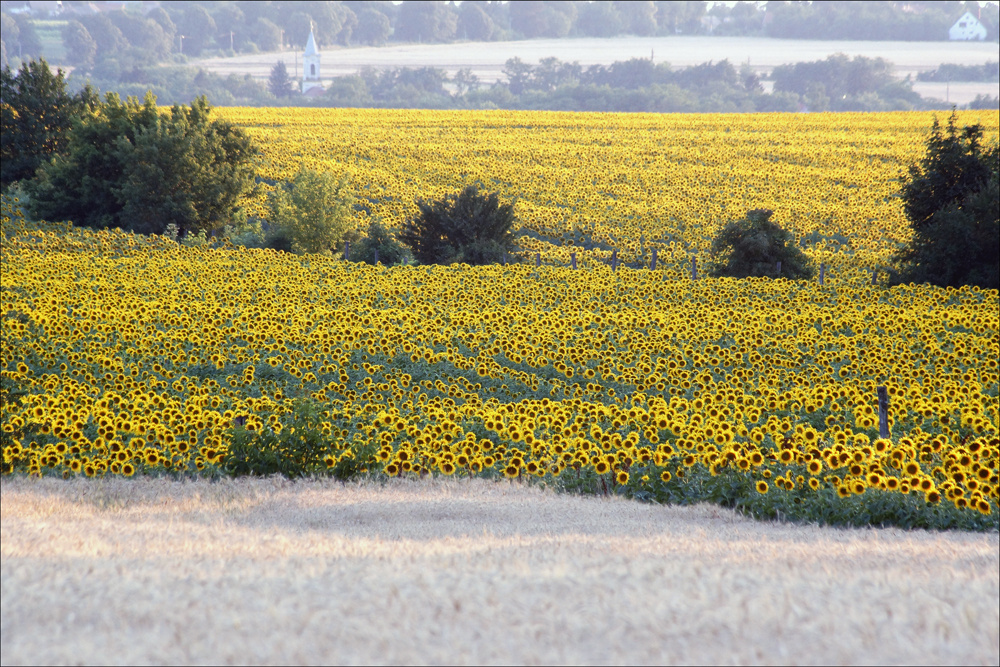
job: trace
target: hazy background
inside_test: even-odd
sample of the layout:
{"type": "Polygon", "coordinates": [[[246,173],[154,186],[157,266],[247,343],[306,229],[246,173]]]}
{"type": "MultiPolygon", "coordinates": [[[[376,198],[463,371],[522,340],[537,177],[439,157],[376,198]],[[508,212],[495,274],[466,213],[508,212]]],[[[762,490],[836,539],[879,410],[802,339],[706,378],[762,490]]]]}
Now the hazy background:
{"type": "Polygon", "coordinates": [[[2,2],[2,64],[16,69],[22,61],[40,57],[68,71],[72,88],[89,82],[100,90],[140,96],[151,89],[162,103],[186,102],[203,93],[216,105],[354,106],[444,108],[522,108],[624,111],[791,111],[921,109],[957,106],[1000,107],[1000,71],[997,61],[1000,8],[995,2],[556,2],[467,2],[355,2],[2,2]],[[321,53],[321,88],[302,96],[301,57],[311,29],[321,53]],[[948,32],[968,11],[982,27],[982,41],[950,41],[948,32]]]}

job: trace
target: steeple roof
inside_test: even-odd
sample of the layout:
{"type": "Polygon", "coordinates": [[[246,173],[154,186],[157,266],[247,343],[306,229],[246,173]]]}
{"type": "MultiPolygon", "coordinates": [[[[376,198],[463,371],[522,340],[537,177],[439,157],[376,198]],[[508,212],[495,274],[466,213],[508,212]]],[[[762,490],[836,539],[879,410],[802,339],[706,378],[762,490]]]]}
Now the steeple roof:
{"type": "Polygon", "coordinates": [[[306,56],[317,55],[318,52],[312,29],[311,28],[310,32],[305,50],[303,55],[306,56]]]}

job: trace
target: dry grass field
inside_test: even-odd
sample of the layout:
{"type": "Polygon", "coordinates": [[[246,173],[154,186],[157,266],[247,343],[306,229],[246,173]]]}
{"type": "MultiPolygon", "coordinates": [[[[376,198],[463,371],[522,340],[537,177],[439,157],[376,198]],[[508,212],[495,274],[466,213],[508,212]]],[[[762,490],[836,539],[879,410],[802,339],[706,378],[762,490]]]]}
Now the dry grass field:
{"type": "Polygon", "coordinates": [[[664,507],[613,499],[561,495],[509,483],[431,479],[385,485],[257,480],[179,482],[112,478],[101,480],[0,480],[2,557],[2,664],[288,663],[623,664],[997,664],[1000,659],[1000,555],[997,535],[872,529],[842,530],[750,521],[714,506],[664,507]]]}
{"type": "MultiPolygon", "coordinates": [[[[900,77],[934,69],[943,63],[978,65],[997,59],[996,44],[987,42],[888,42],[825,40],[787,40],[747,37],[678,36],[672,37],[629,37],[610,38],[545,39],[484,43],[472,42],[449,44],[406,44],[381,47],[328,47],[322,51],[322,71],[325,78],[354,74],[365,65],[381,69],[397,67],[438,67],[453,75],[459,68],[469,68],[487,85],[503,78],[502,69],[508,59],[517,57],[533,65],[546,56],[587,66],[652,56],[656,62],[669,62],[674,68],[727,59],[736,64],[749,62],[758,72],[768,72],[777,65],[823,59],[837,52],[852,56],[881,57],[893,62],[900,77]]],[[[288,51],[192,61],[191,65],[224,75],[248,73],[262,80],[266,79],[275,63],[282,59],[293,73],[301,53],[288,51]]],[[[953,84],[947,98],[954,103],[965,104],[979,94],[997,95],[1000,88],[997,83],[953,84]]],[[[923,95],[946,99],[945,84],[919,84],[914,87],[923,95]]]]}

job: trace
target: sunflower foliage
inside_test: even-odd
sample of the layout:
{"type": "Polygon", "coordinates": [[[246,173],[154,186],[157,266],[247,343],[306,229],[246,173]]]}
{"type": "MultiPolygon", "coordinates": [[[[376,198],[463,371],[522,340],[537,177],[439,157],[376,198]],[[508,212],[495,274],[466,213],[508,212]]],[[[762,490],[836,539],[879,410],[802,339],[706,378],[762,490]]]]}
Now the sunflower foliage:
{"type": "Polygon", "coordinates": [[[407,220],[398,236],[400,241],[410,248],[415,258],[422,264],[445,264],[464,263],[472,265],[482,265],[502,262],[505,254],[515,251],[512,229],[516,220],[513,203],[501,203],[497,193],[481,193],[476,185],[469,185],[456,195],[452,194],[435,201],[417,200],[419,213],[407,220]]]}
{"type": "Polygon", "coordinates": [[[360,239],[356,246],[357,250],[351,250],[350,259],[372,265],[380,264],[388,266],[408,263],[412,258],[409,249],[399,242],[390,230],[377,221],[372,221],[365,236],[360,239]]]}
{"type": "Polygon", "coordinates": [[[783,277],[791,279],[807,279],[812,277],[813,271],[808,259],[794,244],[792,235],[770,220],[774,211],[767,209],[754,209],[749,211],[743,220],[731,222],[722,229],[712,242],[709,274],[716,277],[783,277]]]}
{"type": "Polygon", "coordinates": [[[344,443],[332,434],[319,405],[309,400],[294,400],[289,415],[278,423],[259,426],[239,418],[231,430],[231,439],[227,454],[223,457],[222,469],[233,476],[266,476],[278,474],[291,479],[315,475],[331,475],[338,479],[347,479],[368,470],[368,466],[374,463],[375,447],[370,444],[344,443]]]}

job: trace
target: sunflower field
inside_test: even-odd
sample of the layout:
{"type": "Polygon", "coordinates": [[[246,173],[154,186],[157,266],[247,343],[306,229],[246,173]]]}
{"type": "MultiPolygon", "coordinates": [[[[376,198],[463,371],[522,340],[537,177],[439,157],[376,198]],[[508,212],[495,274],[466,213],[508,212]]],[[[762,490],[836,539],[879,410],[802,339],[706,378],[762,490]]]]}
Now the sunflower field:
{"type": "MultiPolygon", "coordinates": [[[[926,113],[687,115],[361,110],[219,109],[220,114],[246,128],[265,152],[260,174],[269,184],[291,177],[301,164],[348,176],[359,204],[358,229],[375,219],[394,227],[415,210],[415,198],[436,198],[475,181],[516,201],[521,244],[535,261],[504,266],[369,266],[321,256],[299,256],[222,244],[189,248],[167,239],[25,221],[15,200],[4,199],[0,283],[3,473],[60,476],[286,474],[479,476],[531,480],[563,489],[674,503],[713,501],[754,515],[848,525],[890,525],[997,530],[1000,456],[1000,300],[996,291],[873,284],[872,275],[909,236],[898,193],[907,166],[920,158],[932,116],[926,113]],[[704,257],[715,233],[727,222],[766,206],[814,262],[827,266],[825,281],[691,279],[690,262],[704,257]],[[888,388],[890,438],[878,438],[877,386],[888,388]],[[615,270],[606,261],[613,251],[625,262],[615,270]]],[[[959,123],[981,122],[996,142],[997,113],[963,112],[959,123]]]]}

